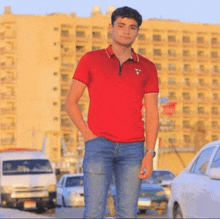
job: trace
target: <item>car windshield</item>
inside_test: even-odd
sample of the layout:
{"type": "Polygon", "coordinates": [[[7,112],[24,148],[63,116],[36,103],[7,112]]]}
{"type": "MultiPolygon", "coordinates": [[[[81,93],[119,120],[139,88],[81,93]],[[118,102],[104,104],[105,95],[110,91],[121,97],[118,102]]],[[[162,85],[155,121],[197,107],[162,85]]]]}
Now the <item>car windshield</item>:
{"type": "Polygon", "coordinates": [[[41,174],[48,174],[53,173],[53,171],[50,163],[49,160],[45,159],[36,159],[32,160],[15,160],[3,161],[3,175],[16,175],[41,174]]]}
{"type": "Polygon", "coordinates": [[[83,176],[76,176],[78,177],[75,176],[73,177],[68,177],[66,181],[65,187],[70,187],[79,186],[83,186],[83,176]]]}
{"type": "Polygon", "coordinates": [[[142,183],[146,183],[155,184],[161,183],[164,180],[171,180],[175,177],[171,172],[167,171],[153,171],[153,172],[150,178],[142,180],[142,183]]]}

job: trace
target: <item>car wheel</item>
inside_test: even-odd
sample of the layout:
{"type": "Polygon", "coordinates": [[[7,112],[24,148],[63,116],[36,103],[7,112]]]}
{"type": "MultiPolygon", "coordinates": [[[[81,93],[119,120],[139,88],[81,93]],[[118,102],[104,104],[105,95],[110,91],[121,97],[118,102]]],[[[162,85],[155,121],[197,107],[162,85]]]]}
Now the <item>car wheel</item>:
{"type": "Polygon", "coordinates": [[[174,211],[174,219],[182,219],[183,217],[181,210],[179,206],[177,206],[174,211]]]}
{"type": "Polygon", "coordinates": [[[140,212],[140,214],[145,214],[146,212],[146,210],[144,209],[139,210],[140,212]]]}
{"type": "Polygon", "coordinates": [[[109,196],[108,199],[107,207],[109,210],[111,216],[114,217],[116,216],[115,208],[114,203],[114,197],[113,196],[109,196]]]}
{"type": "Polygon", "coordinates": [[[64,197],[62,197],[62,205],[63,207],[67,207],[65,201],[64,197]]]}

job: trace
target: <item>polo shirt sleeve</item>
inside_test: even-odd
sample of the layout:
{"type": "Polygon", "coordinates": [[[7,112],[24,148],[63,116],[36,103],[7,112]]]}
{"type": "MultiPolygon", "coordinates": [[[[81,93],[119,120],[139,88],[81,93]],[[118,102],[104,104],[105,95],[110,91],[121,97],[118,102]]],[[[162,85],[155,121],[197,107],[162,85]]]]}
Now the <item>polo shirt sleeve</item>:
{"type": "Polygon", "coordinates": [[[145,94],[148,93],[159,93],[158,79],[156,66],[152,63],[149,67],[148,73],[147,76],[147,80],[145,84],[144,90],[145,94]]]}
{"type": "Polygon", "coordinates": [[[77,80],[87,85],[88,87],[90,80],[90,66],[89,62],[90,63],[88,54],[85,54],[80,60],[73,76],[73,79],[77,80]]]}

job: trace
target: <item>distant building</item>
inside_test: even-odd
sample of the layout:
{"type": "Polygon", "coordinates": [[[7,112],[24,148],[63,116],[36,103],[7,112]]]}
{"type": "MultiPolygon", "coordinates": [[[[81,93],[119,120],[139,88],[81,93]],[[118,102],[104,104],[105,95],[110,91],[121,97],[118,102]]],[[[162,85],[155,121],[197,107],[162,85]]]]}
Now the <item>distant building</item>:
{"type": "MultiPolygon", "coordinates": [[[[5,7],[5,11],[0,17],[0,123],[0,149],[12,147],[29,147],[37,149],[41,149],[44,136],[50,133],[51,137],[48,154],[56,162],[61,161],[61,137],[63,134],[68,152],[77,152],[77,159],[82,159],[84,152],[84,142],[81,135],[69,118],[65,110],[65,100],[72,78],[75,69],[80,59],[86,52],[107,47],[111,42],[111,34],[108,28],[110,16],[115,7],[109,6],[106,14],[102,14],[99,6],[94,6],[91,13],[91,17],[79,17],[74,13],[69,14],[59,13],[48,14],[44,16],[38,15],[29,15],[13,14],[10,7],[5,7]]],[[[182,167],[174,167],[167,157],[167,153],[172,154],[173,148],[181,153],[188,153],[190,158],[186,158],[186,163],[190,160],[193,153],[201,147],[204,142],[220,139],[220,30],[220,25],[196,23],[187,23],[176,20],[154,19],[148,19],[143,22],[137,39],[133,46],[135,51],[153,61],[156,65],[158,71],[160,90],[160,128],[159,137],[160,153],[159,168],[169,168],[178,173],[182,167]]],[[[86,121],[89,101],[87,90],[81,99],[79,105],[86,121]]]]}

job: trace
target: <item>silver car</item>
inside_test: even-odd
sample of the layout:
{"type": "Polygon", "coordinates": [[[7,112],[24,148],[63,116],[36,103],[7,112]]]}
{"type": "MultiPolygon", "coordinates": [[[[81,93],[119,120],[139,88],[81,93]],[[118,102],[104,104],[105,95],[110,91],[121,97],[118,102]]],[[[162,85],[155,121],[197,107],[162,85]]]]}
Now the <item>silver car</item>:
{"type": "Polygon", "coordinates": [[[83,178],[83,174],[64,174],[60,179],[57,185],[57,206],[61,206],[65,207],[69,206],[76,207],[84,207],[84,197],[83,178]]]}

